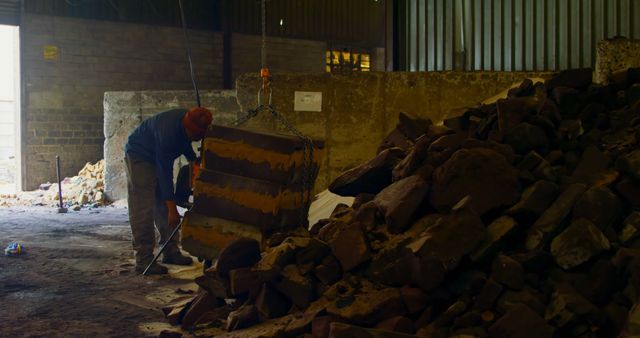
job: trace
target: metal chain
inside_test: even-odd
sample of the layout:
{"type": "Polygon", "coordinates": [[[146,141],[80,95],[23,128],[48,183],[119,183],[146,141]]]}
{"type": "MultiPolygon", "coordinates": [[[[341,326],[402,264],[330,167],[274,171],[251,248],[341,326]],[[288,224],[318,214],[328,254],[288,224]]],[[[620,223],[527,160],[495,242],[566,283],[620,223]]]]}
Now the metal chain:
{"type": "Polygon", "coordinates": [[[255,117],[262,108],[260,106],[255,109],[250,109],[243,115],[234,121],[232,125],[237,127],[242,125],[252,118],[255,117]]]}
{"type": "MultiPolygon", "coordinates": [[[[313,187],[315,172],[318,170],[314,166],[313,158],[314,154],[314,147],[313,140],[301,132],[283,116],[278,112],[274,108],[271,104],[271,96],[272,92],[270,87],[266,87],[269,93],[264,93],[262,87],[258,93],[257,108],[248,110],[244,115],[242,115],[232,124],[237,127],[241,126],[261,112],[267,111],[288,131],[299,138],[303,143],[303,157],[301,182],[303,210],[308,212],[311,202],[311,195],[313,187]],[[261,97],[266,94],[268,94],[268,103],[264,104],[261,97]]],[[[261,64],[264,71],[267,67],[267,58],[266,35],[267,26],[266,23],[266,0],[261,0],[262,29],[261,64]]],[[[301,211],[300,216],[300,224],[307,224],[307,214],[301,211]]]]}
{"type": "MultiPolygon", "coordinates": [[[[302,199],[304,210],[308,211],[311,203],[311,191],[313,187],[313,178],[314,174],[313,161],[314,144],[312,139],[302,133],[271,106],[268,106],[269,110],[274,118],[278,121],[290,132],[299,138],[303,141],[303,167],[301,187],[302,187],[302,199]]],[[[306,224],[307,220],[307,215],[300,213],[300,224],[306,224]]]]}
{"type": "Polygon", "coordinates": [[[261,59],[261,63],[262,69],[265,69],[267,64],[266,45],[266,0],[262,0],[261,3],[261,8],[262,30],[262,38],[261,59]]]}
{"type": "Polygon", "coordinates": [[[178,0],[183,31],[184,39],[186,46],[189,66],[192,83],[195,93],[196,97],[196,101],[197,107],[202,107],[201,100],[198,87],[196,81],[195,77],[195,73],[192,58],[192,50],[191,45],[189,39],[188,30],[186,21],[183,7],[182,0],[178,0]]]}

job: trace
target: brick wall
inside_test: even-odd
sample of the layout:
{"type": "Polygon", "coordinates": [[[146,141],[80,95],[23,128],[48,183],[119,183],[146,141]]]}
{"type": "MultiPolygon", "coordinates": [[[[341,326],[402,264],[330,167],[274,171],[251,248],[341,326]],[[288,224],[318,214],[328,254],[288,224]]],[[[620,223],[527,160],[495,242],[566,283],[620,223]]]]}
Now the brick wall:
{"type": "MultiPolygon", "coordinates": [[[[23,188],[34,189],[39,183],[55,180],[55,154],[61,155],[63,175],[72,176],[88,161],[95,161],[103,158],[103,97],[105,91],[124,90],[145,90],[190,89],[191,85],[186,60],[182,32],[179,28],[150,26],[27,14],[24,18],[21,30],[23,98],[23,120],[26,124],[23,128],[23,188]],[[56,46],[60,52],[53,60],[44,59],[44,45],[56,46]]],[[[220,33],[192,30],[191,35],[199,86],[204,89],[222,88],[222,46],[220,33]]]]}
{"type": "MultiPolygon", "coordinates": [[[[104,132],[103,127],[103,94],[108,91],[175,90],[191,89],[191,85],[181,28],[163,27],[27,14],[21,27],[23,99],[23,181],[22,188],[33,189],[43,182],[55,180],[55,155],[61,155],[63,177],[74,175],[88,161],[95,162],[103,157],[104,132]],[[53,59],[44,59],[44,49],[49,45],[57,47],[60,53],[53,59]]],[[[267,42],[269,66],[273,73],[296,72],[321,74],[325,71],[325,42],[270,37],[267,42]]],[[[199,88],[203,90],[222,88],[222,64],[223,50],[221,33],[206,31],[190,31],[199,88]]],[[[232,74],[234,79],[244,73],[258,73],[260,66],[261,36],[232,34],[232,74]]],[[[159,103],[158,109],[165,107],[159,103]]]]}

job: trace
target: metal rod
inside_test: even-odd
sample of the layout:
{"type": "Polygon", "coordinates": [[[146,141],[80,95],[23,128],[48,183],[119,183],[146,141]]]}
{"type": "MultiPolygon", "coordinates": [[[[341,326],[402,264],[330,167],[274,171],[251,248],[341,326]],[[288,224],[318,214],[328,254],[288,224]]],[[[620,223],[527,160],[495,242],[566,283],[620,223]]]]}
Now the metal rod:
{"type": "Polygon", "coordinates": [[[197,106],[201,108],[201,103],[199,91],[197,85],[195,78],[195,73],[193,64],[192,59],[192,52],[191,45],[189,39],[187,25],[183,8],[182,0],[178,0],[184,36],[186,46],[191,78],[195,93],[196,97],[197,106]]]}
{"type": "Polygon", "coordinates": [[[60,162],[60,158],[57,154],[56,157],[56,167],[57,179],[59,191],[59,204],[61,208],[63,206],[62,197],[61,179],[60,162]]]}
{"type": "Polygon", "coordinates": [[[261,46],[261,68],[263,69],[267,68],[267,54],[266,41],[267,35],[266,12],[266,0],[261,0],[261,33],[262,37],[261,46]]]}
{"type": "Polygon", "coordinates": [[[148,271],[151,267],[158,259],[159,257],[163,252],[168,244],[173,238],[180,229],[182,225],[182,222],[180,222],[173,231],[170,236],[167,240],[162,246],[159,251],[143,272],[143,276],[144,274],[146,276],[148,271]]]}
{"type": "Polygon", "coordinates": [[[61,211],[65,209],[63,206],[62,190],[61,181],[60,159],[60,158],[57,154],[56,156],[56,168],[58,184],[59,192],[58,190],[59,204],[59,211],[61,211]]]}

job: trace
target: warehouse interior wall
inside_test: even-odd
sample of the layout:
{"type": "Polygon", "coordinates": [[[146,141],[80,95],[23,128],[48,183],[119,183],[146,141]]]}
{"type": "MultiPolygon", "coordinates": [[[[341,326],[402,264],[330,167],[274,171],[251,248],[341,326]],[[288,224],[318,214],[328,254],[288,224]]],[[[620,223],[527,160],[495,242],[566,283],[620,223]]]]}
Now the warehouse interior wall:
{"type": "MultiPolygon", "coordinates": [[[[62,176],[73,175],[88,162],[94,162],[102,158],[104,141],[103,120],[103,98],[106,91],[164,90],[192,89],[190,80],[182,30],[178,27],[148,25],[94,20],[26,13],[22,20],[24,96],[23,114],[25,126],[23,161],[33,164],[24,169],[25,177],[22,188],[28,190],[37,188],[39,184],[55,179],[55,155],[61,155],[62,176]]],[[[279,72],[323,72],[326,42],[281,38],[268,38],[273,68],[279,72]]],[[[202,30],[191,30],[190,34],[197,81],[201,89],[223,89],[223,52],[222,33],[202,30]]],[[[259,38],[244,34],[233,34],[233,75],[259,71],[259,38]]]]}

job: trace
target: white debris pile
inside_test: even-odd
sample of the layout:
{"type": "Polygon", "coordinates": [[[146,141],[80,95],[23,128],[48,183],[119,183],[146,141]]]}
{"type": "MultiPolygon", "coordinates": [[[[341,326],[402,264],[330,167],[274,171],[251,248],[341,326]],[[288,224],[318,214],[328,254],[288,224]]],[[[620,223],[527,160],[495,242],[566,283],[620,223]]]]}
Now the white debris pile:
{"type": "MultiPolygon", "coordinates": [[[[101,206],[105,204],[104,191],[104,160],[101,160],[94,164],[88,163],[79,172],[77,176],[69,177],[65,178],[62,182],[62,193],[63,203],[69,207],[78,209],[84,206],[101,206]]],[[[45,200],[43,204],[57,205],[59,198],[59,189],[57,184],[51,184],[44,195],[45,200]]],[[[44,188],[49,184],[41,186],[44,188]]]]}
{"type": "MultiPolygon", "coordinates": [[[[62,188],[62,196],[64,206],[73,210],[79,210],[85,207],[98,207],[103,206],[109,203],[104,196],[104,160],[101,160],[94,164],[88,163],[79,171],[77,176],[67,177],[61,182],[62,188]]],[[[25,206],[50,206],[55,207],[59,205],[59,192],[58,183],[42,183],[37,190],[33,191],[20,192],[16,194],[10,194],[0,195],[0,207],[25,206]]]]}

